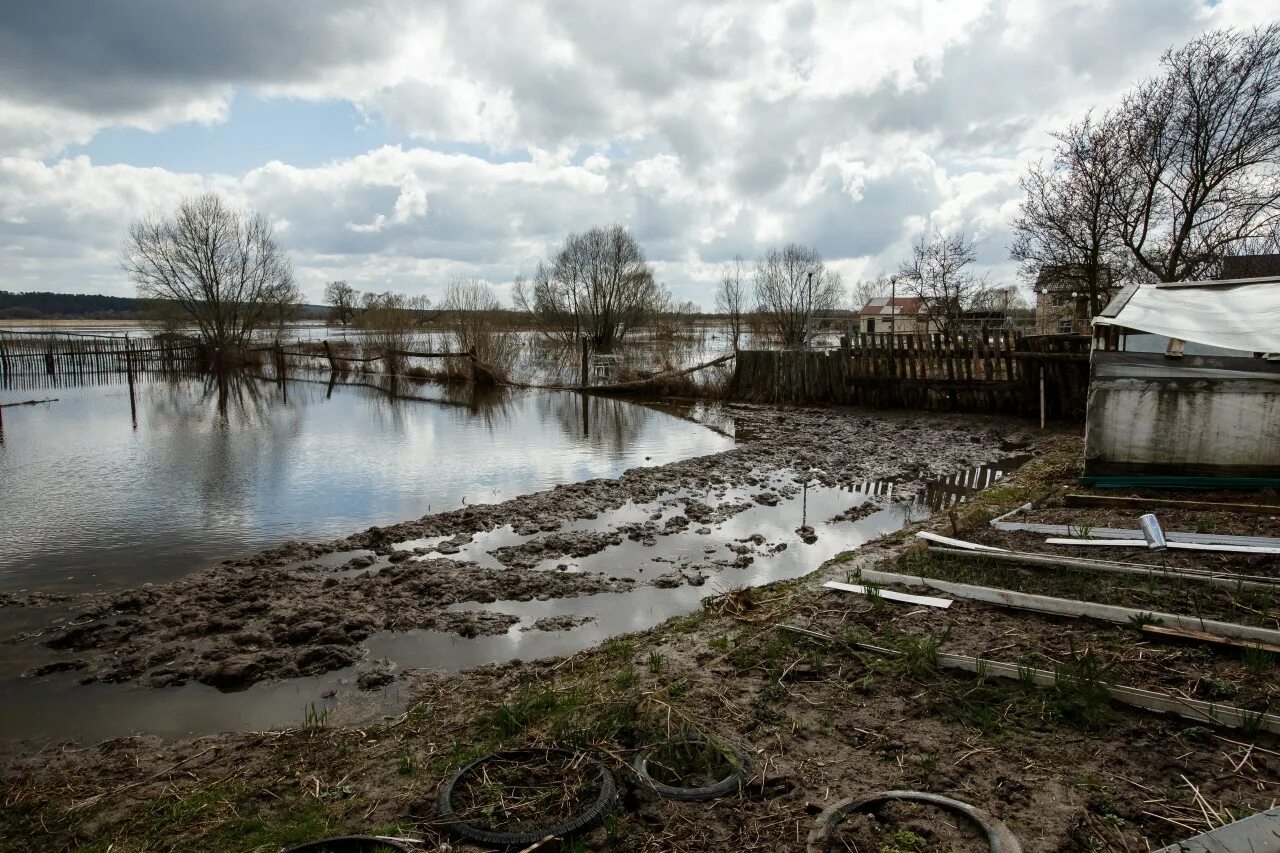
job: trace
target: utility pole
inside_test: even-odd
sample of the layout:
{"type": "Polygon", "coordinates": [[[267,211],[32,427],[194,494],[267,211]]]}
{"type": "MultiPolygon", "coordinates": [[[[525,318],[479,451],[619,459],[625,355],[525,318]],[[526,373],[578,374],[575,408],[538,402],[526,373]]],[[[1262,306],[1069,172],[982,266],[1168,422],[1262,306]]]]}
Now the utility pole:
{"type": "Polygon", "coordinates": [[[807,294],[804,339],[804,348],[808,349],[810,345],[812,330],[813,296],[813,279],[817,269],[811,265],[806,269],[807,277],[807,294]]]}

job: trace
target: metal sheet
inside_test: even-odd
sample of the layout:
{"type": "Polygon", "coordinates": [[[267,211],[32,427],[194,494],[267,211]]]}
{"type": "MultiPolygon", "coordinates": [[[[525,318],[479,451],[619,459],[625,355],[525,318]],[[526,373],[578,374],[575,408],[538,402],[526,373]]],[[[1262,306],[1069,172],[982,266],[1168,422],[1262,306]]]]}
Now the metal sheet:
{"type": "Polygon", "coordinates": [[[1138,287],[1114,317],[1100,316],[1093,321],[1098,325],[1113,325],[1244,352],[1280,352],[1280,282],[1269,280],[1242,280],[1249,283],[1203,283],[1172,288],[1143,285],[1138,287]]]}

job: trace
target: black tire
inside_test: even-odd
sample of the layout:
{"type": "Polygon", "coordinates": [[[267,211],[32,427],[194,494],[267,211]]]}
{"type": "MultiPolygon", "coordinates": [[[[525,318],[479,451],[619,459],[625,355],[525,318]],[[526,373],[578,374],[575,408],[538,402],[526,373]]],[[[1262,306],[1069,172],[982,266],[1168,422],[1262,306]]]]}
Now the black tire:
{"type": "Polygon", "coordinates": [[[752,772],[753,766],[749,753],[742,747],[727,748],[696,735],[673,738],[669,743],[698,745],[705,744],[721,749],[725,756],[737,764],[736,770],[724,778],[708,786],[695,788],[672,786],[658,781],[651,776],[648,769],[648,763],[653,754],[653,749],[637,754],[632,763],[632,768],[645,788],[664,798],[688,802],[703,802],[739,792],[752,772]]]}
{"type": "Polygon", "coordinates": [[[817,819],[817,827],[811,831],[808,841],[808,853],[827,853],[831,833],[845,816],[855,813],[873,811],[888,802],[895,801],[917,802],[936,805],[967,817],[983,831],[986,837],[991,853],[1022,853],[1020,842],[1004,823],[988,813],[969,804],[942,795],[915,791],[889,791],[861,799],[850,799],[835,803],[820,814],[817,819]]]}
{"type": "Polygon", "coordinates": [[[438,812],[447,829],[455,835],[467,841],[494,849],[529,846],[551,836],[562,839],[573,837],[600,824],[616,802],[617,789],[612,774],[600,763],[583,754],[555,748],[502,751],[489,754],[464,766],[443,784],[439,798],[438,812]],[[582,762],[598,770],[599,793],[592,805],[570,820],[532,832],[498,832],[475,826],[458,818],[452,806],[453,792],[458,782],[475,768],[494,760],[527,760],[531,758],[545,758],[554,755],[582,762]]]}
{"type": "Polygon", "coordinates": [[[403,853],[411,853],[413,848],[396,839],[374,836],[351,835],[330,838],[309,842],[288,849],[283,853],[369,853],[374,850],[389,849],[403,853]]]}

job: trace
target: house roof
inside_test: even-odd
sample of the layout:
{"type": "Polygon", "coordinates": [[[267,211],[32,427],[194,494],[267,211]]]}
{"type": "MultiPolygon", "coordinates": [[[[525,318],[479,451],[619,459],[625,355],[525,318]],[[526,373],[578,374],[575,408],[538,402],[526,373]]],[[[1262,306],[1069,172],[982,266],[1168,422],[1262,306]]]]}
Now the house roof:
{"type": "Polygon", "coordinates": [[[888,297],[877,297],[869,300],[858,312],[860,317],[891,316],[910,316],[928,312],[923,298],[915,297],[897,297],[892,299],[888,297]]]}

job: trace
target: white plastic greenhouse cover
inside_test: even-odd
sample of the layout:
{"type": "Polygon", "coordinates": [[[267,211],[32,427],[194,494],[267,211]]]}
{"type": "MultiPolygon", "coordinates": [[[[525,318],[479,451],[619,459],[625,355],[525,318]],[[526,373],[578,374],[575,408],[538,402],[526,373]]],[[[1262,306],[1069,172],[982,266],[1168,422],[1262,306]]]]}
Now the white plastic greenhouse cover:
{"type": "MultiPolygon", "coordinates": [[[[1114,325],[1192,342],[1241,351],[1271,353],[1280,352],[1280,278],[1268,278],[1244,283],[1239,279],[1229,282],[1182,283],[1172,286],[1143,285],[1136,288],[1117,312],[1112,305],[1093,321],[1098,325],[1114,325]]],[[[1119,303],[1127,293],[1114,300],[1119,303]]]]}

